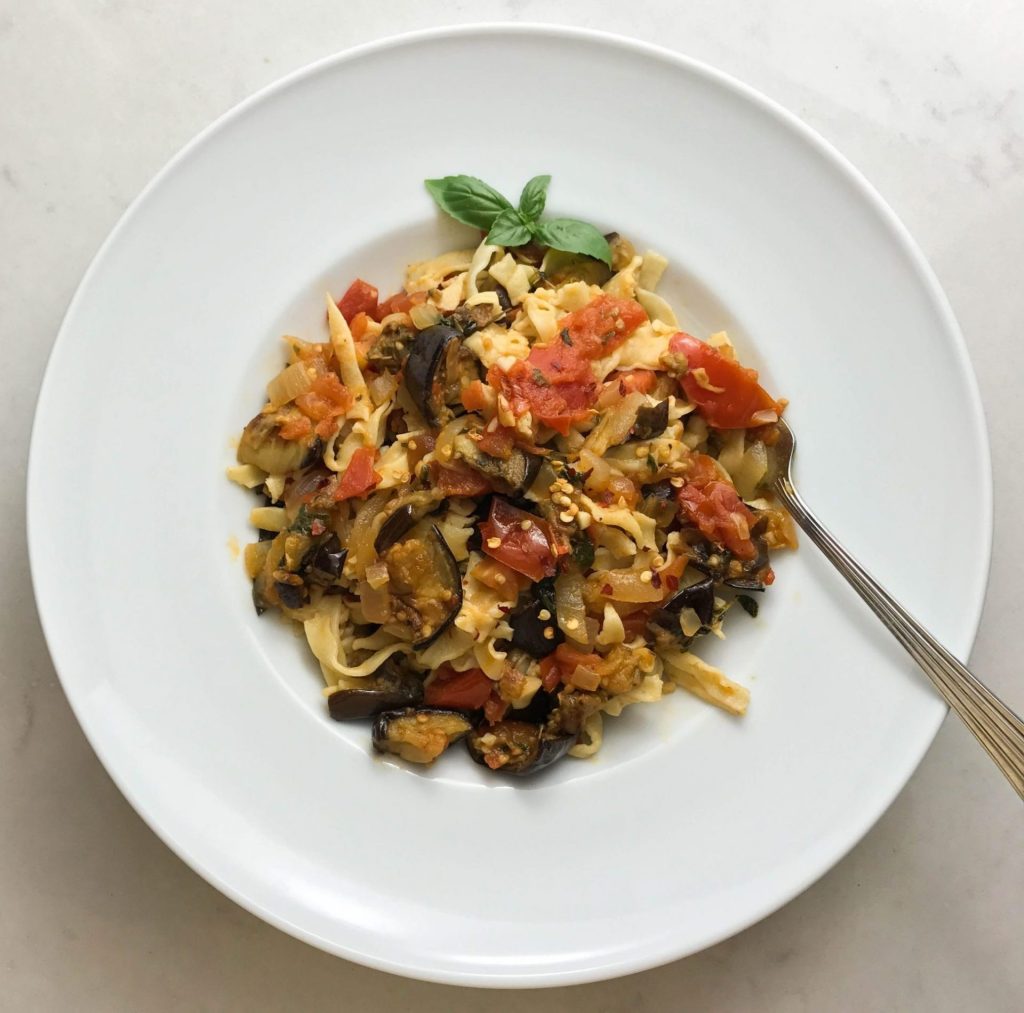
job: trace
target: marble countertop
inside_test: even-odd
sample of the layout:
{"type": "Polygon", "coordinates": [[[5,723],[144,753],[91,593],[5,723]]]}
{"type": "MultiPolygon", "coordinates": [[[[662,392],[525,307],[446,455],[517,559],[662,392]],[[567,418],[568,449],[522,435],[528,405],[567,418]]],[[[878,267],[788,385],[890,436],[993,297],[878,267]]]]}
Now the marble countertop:
{"type": "MultiPolygon", "coordinates": [[[[782,911],[725,943],[675,964],[617,981],[546,992],[493,994],[406,981],[344,962],[287,937],[234,905],[188,869],[142,823],[106,776],[71,715],[49,659],[34,609],[25,547],[24,478],[32,411],[47,356],[70,295],[102,239],[149,178],[201,127],[253,91],[309,61],[366,40],[435,24],[498,20],[586,24],[661,43],[732,73],[790,108],[830,140],[868,176],[911,229],[937,272],[966,334],[991,429],[995,484],[995,548],[987,603],[972,661],[977,673],[1019,708],[1024,707],[1023,671],[1010,631],[1018,629],[1024,546],[1012,520],[1024,499],[1018,406],[1024,373],[1024,113],[1020,53],[1024,7],[1010,0],[804,3],[800,0],[648,0],[626,5],[578,0],[452,0],[448,3],[303,0],[242,8],[224,0],[176,5],[124,0],[4,0],[0,8],[0,215],[4,240],[0,281],[0,384],[7,436],[0,446],[0,565],[0,1008],[15,1010],[132,1010],[465,1009],[628,1011],[681,1009],[1016,1011],[1024,1001],[1024,962],[1021,958],[1024,822],[1019,802],[958,721],[948,719],[920,769],[886,815],[841,864],[782,911]]],[[[932,474],[936,497],[957,494],[932,474]]],[[[68,461],[68,495],[74,495],[74,465],[68,461]]]]}

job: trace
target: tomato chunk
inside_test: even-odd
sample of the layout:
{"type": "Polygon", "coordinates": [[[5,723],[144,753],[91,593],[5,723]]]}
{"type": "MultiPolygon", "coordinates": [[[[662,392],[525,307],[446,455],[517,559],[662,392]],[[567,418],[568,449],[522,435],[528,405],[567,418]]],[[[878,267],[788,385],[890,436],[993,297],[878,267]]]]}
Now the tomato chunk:
{"type": "Polygon", "coordinates": [[[739,559],[753,559],[756,555],[756,549],[750,536],[750,528],[754,520],[753,514],[741,501],[733,486],[721,479],[711,459],[703,455],[695,455],[694,464],[686,483],[678,492],[678,502],[683,513],[709,540],[729,550],[739,559]]]}
{"type": "Polygon", "coordinates": [[[469,411],[482,411],[487,408],[489,401],[485,386],[480,380],[474,380],[461,390],[461,400],[464,407],[469,411]]]}
{"type": "Polygon", "coordinates": [[[483,552],[512,569],[536,581],[555,575],[558,551],[550,527],[547,523],[528,512],[515,507],[499,497],[494,497],[488,519],[480,525],[483,552]]]}
{"type": "Polygon", "coordinates": [[[375,307],[372,311],[368,311],[370,316],[379,323],[387,316],[395,313],[407,312],[414,306],[424,303],[426,299],[426,292],[419,292],[410,294],[403,291],[396,293],[375,307]]]}
{"type": "Polygon", "coordinates": [[[560,340],[587,358],[601,358],[609,354],[622,344],[648,317],[643,308],[635,300],[603,295],[596,298],[584,307],[568,314],[560,322],[560,340]]]}
{"type": "Polygon", "coordinates": [[[376,449],[369,447],[360,447],[354,453],[334,493],[334,499],[339,501],[355,497],[364,496],[380,482],[380,475],[374,471],[373,466],[376,456],[376,449]]]}
{"type": "Polygon", "coordinates": [[[526,360],[519,361],[507,373],[495,366],[488,371],[488,382],[507,398],[514,414],[521,415],[528,411],[539,421],[566,436],[572,423],[586,419],[597,398],[598,384],[589,363],[570,347],[560,343],[533,348],[526,360]]]}
{"type": "Polygon", "coordinates": [[[670,339],[670,352],[686,355],[688,369],[680,381],[686,395],[709,425],[721,429],[749,428],[766,420],[753,418],[758,412],[771,411],[778,413],[782,407],[758,384],[758,373],[724,356],[711,346],[680,331],[670,339]]]}
{"type": "Polygon", "coordinates": [[[444,467],[435,462],[431,464],[431,477],[434,484],[444,496],[480,496],[493,490],[486,478],[472,468],[459,464],[444,467]]]}
{"type": "Polygon", "coordinates": [[[326,439],[335,430],[334,420],[346,412],[353,402],[352,395],[334,373],[326,373],[315,379],[307,392],[296,398],[295,403],[299,410],[314,423],[317,434],[326,439]]]}
{"type": "Polygon", "coordinates": [[[456,672],[447,664],[438,669],[434,679],[424,689],[424,703],[429,706],[468,710],[475,710],[484,706],[490,699],[494,683],[480,668],[474,668],[461,672],[456,672]]]}
{"type": "Polygon", "coordinates": [[[657,374],[651,370],[639,368],[628,370],[611,373],[606,382],[610,384],[617,383],[620,394],[635,392],[647,394],[653,391],[657,383],[657,374]]]}
{"type": "Polygon", "coordinates": [[[526,359],[517,362],[507,373],[495,366],[488,373],[488,383],[505,396],[516,416],[530,411],[534,418],[566,436],[574,423],[586,420],[596,401],[599,387],[589,361],[608,354],[621,344],[648,316],[636,301],[601,295],[581,309],[568,314],[561,319],[559,338],[549,345],[534,347],[526,359]]]}
{"type": "Polygon", "coordinates": [[[491,456],[506,460],[510,457],[514,443],[515,430],[508,427],[499,426],[494,429],[485,429],[476,445],[480,451],[491,456]]]}
{"type": "Polygon", "coordinates": [[[378,304],[378,289],[364,280],[357,278],[351,285],[339,301],[337,305],[342,314],[349,323],[360,313],[372,315],[376,312],[378,304]]]}

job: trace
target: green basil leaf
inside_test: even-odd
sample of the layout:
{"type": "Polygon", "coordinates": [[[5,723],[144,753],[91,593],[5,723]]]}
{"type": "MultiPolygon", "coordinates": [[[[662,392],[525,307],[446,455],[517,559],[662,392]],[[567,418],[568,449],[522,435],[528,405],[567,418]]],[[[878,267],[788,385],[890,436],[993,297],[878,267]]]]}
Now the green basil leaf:
{"type": "Polygon", "coordinates": [[[501,212],[495,219],[486,238],[486,243],[508,247],[515,247],[524,245],[531,241],[531,231],[523,222],[520,213],[514,209],[508,208],[501,212]]]}
{"type": "Polygon", "coordinates": [[[520,197],[518,209],[524,218],[531,221],[538,219],[543,212],[546,202],[546,192],[551,180],[551,175],[539,175],[532,178],[525,186],[520,197]]]}
{"type": "Polygon", "coordinates": [[[458,221],[482,230],[489,230],[500,213],[513,207],[506,198],[493,188],[478,178],[464,175],[425,180],[425,185],[440,208],[458,221]]]}
{"type": "Polygon", "coordinates": [[[593,225],[573,219],[562,218],[539,223],[536,230],[537,238],[549,247],[566,252],[583,254],[602,261],[611,266],[611,251],[608,243],[603,236],[593,225]]]}

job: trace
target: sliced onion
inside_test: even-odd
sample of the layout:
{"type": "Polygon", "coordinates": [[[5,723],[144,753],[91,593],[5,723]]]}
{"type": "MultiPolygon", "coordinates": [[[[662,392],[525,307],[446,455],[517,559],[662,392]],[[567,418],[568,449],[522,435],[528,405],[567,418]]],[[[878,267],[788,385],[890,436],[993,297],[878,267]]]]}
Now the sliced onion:
{"type": "Polygon", "coordinates": [[[276,408],[288,403],[304,393],[310,388],[316,375],[316,369],[299,360],[283,370],[267,384],[267,392],[270,403],[276,408]],[[309,376],[311,370],[314,376],[309,376]]]}
{"type": "Polygon", "coordinates": [[[583,449],[580,453],[579,461],[581,469],[585,472],[589,472],[585,485],[586,490],[593,492],[601,492],[607,489],[612,476],[612,471],[610,465],[589,450],[583,449]]]}
{"type": "Polygon", "coordinates": [[[557,619],[558,626],[568,638],[582,644],[587,642],[586,612],[583,597],[585,581],[582,575],[576,571],[559,575],[555,582],[555,595],[557,619]]]}
{"type": "Polygon", "coordinates": [[[371,623],[387,623],[391,617],[389,607],[390,603],[390,594],[384,588],[376,589],[364,580],[357,585],[357,591],[360,601],[360,605],[364,618],[371,623]]]}
{"type": "Polygon", "coordinates": [[[599,591],[601,596],[616,601],[635,603],[660,601],[662,597],[662,590],[654,586],[652,581],[642,581],[638,570],[621,570],[617,571],[604,571],[594,574],[589,580],[599,591]]]}
{"type": "Polygon", "coordinates": [[[440,310],[434,305],[430,303],[425,303],[412,307],[408,312],[414,326],[419,330],[423,330],[436,324],[440,321],[442,315],[440,310]]]}
{"type": "Polygon", "coordinates": [[[388,568],[381,559],[367,567],[366,572],[366,579],[371,588],[378,590],[382,588],[388,584],[390,578],[388,568]]]}
{"type": "Polygon", "coordinates": [[[383,507],[394,495],[389,491],[383,491],[374,494],[364,502],[356,516],[348,542],[349,552],[345,570],[350,571],[360,577],[364,575],[367,567],[377,558],[374,544],[378,531],[384,520],[383,507]]]}
{"type": "Polygon", "coordinates": [[[569,682],[573,685],[581,689],[588,691],[595,691],[600,685],[600,676],[591,669],[583,665],[578,665],[569,677],[569,682]]]}

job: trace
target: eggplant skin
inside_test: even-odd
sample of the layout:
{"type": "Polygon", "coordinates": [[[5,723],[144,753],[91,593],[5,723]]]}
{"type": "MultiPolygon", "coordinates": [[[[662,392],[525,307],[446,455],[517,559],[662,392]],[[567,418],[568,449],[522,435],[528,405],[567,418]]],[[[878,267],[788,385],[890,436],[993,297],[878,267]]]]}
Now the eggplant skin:
{"type": "Polygon", "coordinates": [[[459,436],[455,442],[456,452],[461,460],[480,473],[497,484],[501,490],[513,496],[525,493],[535,482],[543,460],[539,455],[530,454],[519,448],[513,448],[508,458],[504,459],[487,454],[479,450],[472,439],[466,436],[459,436]]]}
{"type": "Polygon", "coordinates": [[[308,585],[326,587],[334,583],[340,577],[347,555],[347,549],[343,549],[336,533],[330,532],[326,537],[313,545],[302,560],[299,569],[300,574],[308,585]]]}
{"type": "Polygon", "coordinates": [[[422,703],[424,693],[422,679],[401,666],[392,655],[374,673],[360,680],[359,688],[339,689],[331,693],[327,700],[329,713],[332,718],[339,721],[360,720],[374,717],[382,712],[417,706],[422,703]]]}
{"type": "Polygon", "coordinates": [[[407,504],[398,508],[384,523],[379,530],[374,546],[377,553],[381,554],[401,539],[417,522],[416,512],[412,505],[407,504]]]}
{"type": "Polygon", "coordinates": [[[636,419],[631,434],[631,440],[650,440],[660,435],[667,428],[669,419],[669,406],[667,398],[655,405],[641,407],[636,414],[636,419]]]}
{"type": "Polygon", "coordinates": [[[405,364],[405,383],[412,400],[426,422],[433,426],[438,426],[440,406],[435,395],[435,388],[443,388],[445,379],[437,374],[445,367],[447,346],[453,341],[459,341],[459,333],[454,327],[438,324],[420,331],[416,336],[405,364]]]}
{"type": "Polygon", "coordinates": [[[693,608],[703,626],[710,626],[713,620],[715,597],[715,583],[713,577],[709,576],[676,592],[664,605],[660,611],[662,613],[677,614],[685,607],[693,608]]]}
{"type": "Polygon", "coordinates": [[[375,717],[372,728],[372,742],[375,750],[382,753],[395,755],[409,762],[425,764],[431,763],[453,743],[467,735],[473,729],[469,718],[458,711],[434,708],[409,708],[383,712],[375,717]]]}
{"type": "Polygon", "coordinates": [[[542,620],[539,615],[540,611],[545,610],[542,602],[536,600],[511,619],[513,634],[511,642],[513,648],[522,650],[535,659],[540,659],[552,653],[566,639],[549,608],[549,616],[548,620],[542,620]],[[544,636],[547,630],[553,631],[550,637],[544,636]]]}
{"type": "Polygon", "coordinates": [[[474,761],[494,771],[519,776],[536,774],[565,756],[575,741],[575,736],[567,735],[553,737],[545,736],[542,725],[519,720],[504,720],[492,726],[482,726],[471,733],[467,739],[467,748],[474,761]]]}

